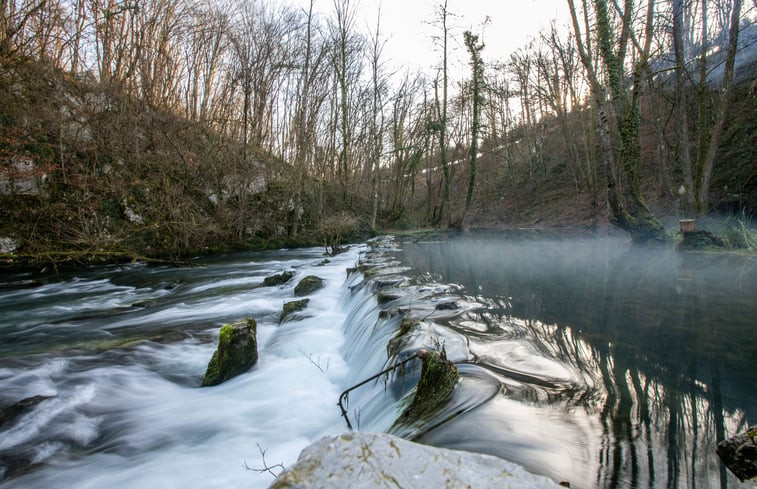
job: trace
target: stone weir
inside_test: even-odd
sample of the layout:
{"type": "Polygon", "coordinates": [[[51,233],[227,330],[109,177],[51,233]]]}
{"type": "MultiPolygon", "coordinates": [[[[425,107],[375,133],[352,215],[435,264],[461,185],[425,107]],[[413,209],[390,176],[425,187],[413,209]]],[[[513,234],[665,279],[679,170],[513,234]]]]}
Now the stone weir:
{"type": "Polygon", "coordinates": [[[370,242],[370,250],[363,255],[356,268],[348,270],[348,274],[359,274],[361,279],[350,281],[352,293],[369,291],[374,296],[379,309],[375,324],[368,324],[352,336],[360,337],[359,342],[345,344],[346,350],[360,356],[359,344],[386,344],[386,361],[383,368],[343,392],[338,402],[348,428],[358,430],[318,441],[303,451],[296,464],[278,477],[271,488],[363,488],[386,487],[416,488],[457,487],[481,488],[492,487],[561,487],[553,480],[529,473],[520,466],[496,457],[421,445],[412,441],[453,418],[479,406],[497,394],[500,384],[494,379],[477,371],[463,337],[444,326],[468,308],[478,306],[462,301],[455,286],[436,284],[410,276],[409,269],[392,260],[391,253],[396,250],[393,238],[383,237],[370,242]],[[390,406],[392,422],[372,424],[365,418],[377,404],[390,406]],[[380,434],[360,433],[359,421],[369,424],[371,430],[386,431],[380,434]],[[389,396],[395,400],[376,402],[376,398],[389,396]],[[358,406],[350,406],[351,395],[358,406]],[[459,375],[459,368],[467,372],[464,377],[459,375]],[[361,389],[373,392],[361,395],[361,389]]]}

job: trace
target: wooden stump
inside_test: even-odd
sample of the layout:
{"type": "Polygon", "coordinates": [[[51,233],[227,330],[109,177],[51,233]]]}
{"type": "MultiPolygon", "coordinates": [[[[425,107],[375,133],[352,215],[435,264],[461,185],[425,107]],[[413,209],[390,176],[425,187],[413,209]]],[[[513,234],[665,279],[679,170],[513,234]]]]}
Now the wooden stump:
{"type": "Polygon", "coordinates": [[[696,229],[695,223],[695,219],[680,219],[679,222],[679,230],[681,233],[690,232],[694,232],[696,229]]]}

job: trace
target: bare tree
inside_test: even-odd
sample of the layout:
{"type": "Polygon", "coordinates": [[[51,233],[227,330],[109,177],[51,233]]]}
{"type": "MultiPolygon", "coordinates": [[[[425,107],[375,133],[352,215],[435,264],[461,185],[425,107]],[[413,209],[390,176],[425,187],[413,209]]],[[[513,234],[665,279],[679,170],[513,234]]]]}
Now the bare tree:
{"type": "MultiPolygon", "coordinates": [[[[606,170],[608,190],[608,201],[611,212],[610,221],[618,227],[630,233],[634,241],[665,240],[664,228],[649,210],[642,196],[640,174],[641,153],[640,142],[640,101],[642,81],[649,60],[652,41],[655,0],[648,0],[643,14],[642,41],[637,40],[633,23],[637,13],[633,0],[625,0],[623,7],[618,9],[618,23],[613,23],[607,0],[594,0],[592,15],[597,28],[597,46],[605,76],[601,78],[592,58],[590,36],[584,41],[574,0],[568,0],[576,42],[580,57],[590,83],[591,97],[598,113],[600,157],[606,170]],[[630,94],[626,87],[629,48],[633,51],[634,60],[630,77],[632,81],[630,94]],[[613,116],[617,140],[615,145],[611,140],[614,131],[611,125],[610,108],[613,116]],[[606,104],[604,94],[607,90],[610,96],[610,106],[606,104]]],[[[588,20],[590,14],[587,1],[583,0],[583,10],[588,20]]]]}
{"type": "Polygon", "coordinates": [[[376,24],[375,32],[371,39],[370,45],[369,60],[371,71],[371,109],[370,132],[370,150],[369,154],[370,174],[371,207],[370,230],[375,233],[379,204],[379,188],[378,184],[380,164],[383,149],[384,127],[384,98],[388,88],[386,79],[383,72],[382,59],[383,50],[386,42],[381,35],[381,10],[379,6],[376,24]]]}
{"type": "Polygon", "coordinates": [[[45,7],[47,0],[35,0],[31,1],[21,0],[0,0],[0,56],[6,56],[15,48],[16,38],[24,29],[29,19],[45,7]]]}
{"type": "Polygon", "coordinates": [[[448,67],[449,45],[451,26],[449,22],[452,15],[448,8],[448,0],[435,4],[435,17],[433,22],[441,32],[434,39],[441,44],[441,81],[438,77],[434,82],[435,105],[436,119],[431,125],[438,135],[439,156],[443,174],[443,197],[440,211],[437,218],[441,221],[446,213],[448,226],[452,224],[452,213],[450,195],[450,171],[447,154],[448,114],[448,94],[449,88],[448,67]],[[441,82],[441,95],[439,92],[441,82]]]}
{"type": "Polygon", "coordinates": [[[728,105],[733,86],[735,59],[738,46],[742,0],[734,0],[725,6],[730,6],[730,20],[724,6],[716,5],[715,14],[719,21],[719,38],[728,32],[725,45],[719,51],[724,66],[713,117],[709,112],[711,83],[708,82],[708,75],[712,70],[714,61],[709,57],[710,47],[709,21],[710,9],[708,0],[693,3],[699,7],[701,17],[698,21],[692,18],[694,12],[686,8],[682,0],[672,0],[672,27],[671,32],[675,58],[675,94],[677,159],[682,171],[684,183],[684,211],[688,213],[706,213],[709,205],[709,189],[716,156],[728,111],[728,105]],[[698,80],[695,102],[698,113],[696,159],[692,159],[690,146],[692,137],[688,114],[688,103],[689,80],[698,80]],[[697,76],[689,70],[690,60],[687,56],[686,44],[693,44],[684,31],[687,24],[693,29],[699,27],[700,50],[697,76]]]}
{"type": "Polygon", "coordinates": [[[351,173],[353,168],[352,153],[354,123],[351,119],[356,87],[362,69],[361,58],[363,39],[356,31],[356,4],[351,0],[334,0],[334,18],[330,24],[330,33],[333,46],[331,59],[338,96],[337,110],[338,116],[337,131],[340,137],[340,144],[338,156],[337,174],[345,197],[351,178],[351,173]]]}
{"type": "Polygon", "coordinates": [[[478,41],[479,37],[473,34],[469,31],[464,31],[464,41],[470,56],[471,74],[470,91],[472,110],[471,133],[469,167],[469,178],[464,211],[459,222],[461,226],[470,207],[474,190],[477,170],[476,165],[478,154],[479,146],[478,142],[480,130],[480,114],[484,99],[483,93],[485,88],[484,71],[484,64],[481,54],[484,48],[484,44],[478,41]]]}
{"type": "Polygon", "coordinates": [[[329,52],[328,45],[321,37],[317,37],[318,27],[314,18],[314,0],[310,0],[309,6],[305,16],[305,35],[301,42],[299,66],[300,66],[296,107],[293,124],[295,166],[294,185],[294,206],[293,221],[291,227],[291,235],[296,238],[299,232],[303,191],[305,175],[314,170],[314,148],[319,115],[327,97],[328,81],[329,74],[325,68],[326,62],[329,52]]]}

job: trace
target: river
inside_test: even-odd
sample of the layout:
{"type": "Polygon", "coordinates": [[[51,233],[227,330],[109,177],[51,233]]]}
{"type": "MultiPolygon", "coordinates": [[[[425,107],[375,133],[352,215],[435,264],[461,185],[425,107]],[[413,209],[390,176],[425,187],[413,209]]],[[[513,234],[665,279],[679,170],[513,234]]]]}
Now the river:
{"type": "Polygon", "coordinates": [[[419,348],[444,348],[462,374],[449,406],[435,418],[410,426],[391,426],[413,386],[413,372],[361,387],[350,394],[348,416],[361,431],[391,431],[428,444],[496,454],[576,487],[744,487],[719,464],[713,450],[717,441],[757,420],[755,388],[757,384],[757,264],[753,258],[728,255],[684,255],[657,249],[635,249],[621,238],[571,238],[478,233],[458,238],[415,240],[384,239],[371,246],[356,245],[325,263],[320,248],[215,256],[194,267],[157,267],[140,264],[93,268],[59,274],[19,274],[0,277],[0,408],[33,396],[48,396],[19,418],[0,426],[0,488],[109,487],[220,488],[267,487],[281,467],[293,464],[302,448],[323,436],[347,430],[336,403],[341,392],[419,348]],[[222,323],[251,316],[257,320],[260,360],[250,372],[213,388],[198,387],[222,323]],[[324,278],[326,286],[312,295],[307,309],[293,320],[278,324],[283,303],[293,299],[293,286],[307,274],[324,278]],[[400,344],[394,354],[386,349],[406,315],[418,318],[422,325],[400,344]],[[281,287],[261,287],[264,277],[287,270],[295,272],[294,279],[281,287]],[[362,260],[375,267],[371,272],[346,274],[362,260]],[[378,305],[377,293],[389,294],[378,305]]]}

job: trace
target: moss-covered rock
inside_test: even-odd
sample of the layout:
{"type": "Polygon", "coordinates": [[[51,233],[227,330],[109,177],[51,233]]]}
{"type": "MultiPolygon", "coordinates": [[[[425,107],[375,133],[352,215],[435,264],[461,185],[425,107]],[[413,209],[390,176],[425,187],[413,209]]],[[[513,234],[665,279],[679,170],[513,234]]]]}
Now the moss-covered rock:
{"type": "Polygon", "coordinates": [[[297,284],[294,290],[294,294],[299,297],[309,295],[323,287],[324,283],[322,279],[316,276],[311,275],[304,278],[297,284]]]}
{"type": "Polygon", "coordinates": [[[443,348],[441,352],[425,351],[417,353],[422,362],[421,373],[412,402],[403,412],[394,424],[411,423],[416,420],[428,418],[438,411],[449,399],[459,378],[458,370],[452,362],[447,359],[446,353],[443,348]]]}
{"type": "Polygon", "coordinates": [[[248,319],[231,324],[225,324],[220,330],[218,340],[218,346],[209,363],[201,386],[210,386],[217,385],[248,370],[256,363],[258,358],[256,336],[256,323],[254,319],[248,319]]]}
{"type": "Polygon", "coordinates": [[[395,300],[399,298],[399,295],[390,293],[380,292],[377,296],[377,301],[379,305],[382,305],[395,300]]]}
{"type": "Polygon", "coordinates": [[[402,321],[398,330],[394,337],[387,343],[387,351],[390,356],[393,356],[398,354],[406,340],[408,334],[420,324],[419,320],[405,316],[402,321]]]}
{"type": "Polygon", "coordinates": [[[304,310],[307,306],[310,299],[300,299],[302,300],[289,301],[284,304],[280,315],[279,322],[282,322],[291,315],[297,312],[304,310]]]}
{"type": "Polygon", "coordinates": [[[276,286],[281,285],[287,282],[294,276],[294,272],[290,271],[285,271],[283,273],[266,277],[263,282],[263,286],[276,286]]]}
{"type": "Polygon", "coordinates": [[[707,231],[700,230],[682,232],[683,240],[678,245],[678,250],[694,250],[712,248],[722,248],[726,245],[722,239],[707,231]]]}

